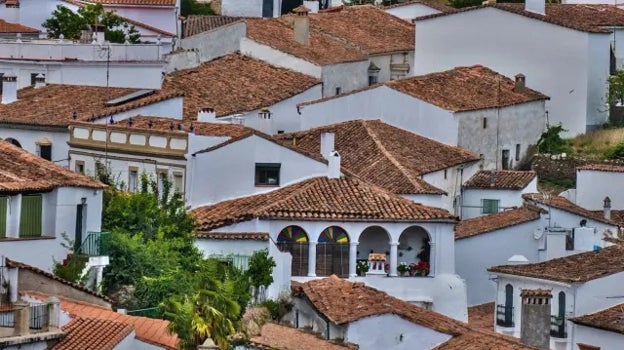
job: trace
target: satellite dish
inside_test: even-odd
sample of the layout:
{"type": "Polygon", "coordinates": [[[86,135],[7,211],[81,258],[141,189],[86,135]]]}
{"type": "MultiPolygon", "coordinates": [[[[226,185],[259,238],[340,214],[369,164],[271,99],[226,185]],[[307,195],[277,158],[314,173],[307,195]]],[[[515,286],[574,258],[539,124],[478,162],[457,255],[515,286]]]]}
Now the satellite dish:
{"type": "Polygon", "coordinates": [[[542,228],[538,228],[534,231],[533,235],[535,240],[538,240],[542,238],[543,234],[544,233],[542,228]]]}

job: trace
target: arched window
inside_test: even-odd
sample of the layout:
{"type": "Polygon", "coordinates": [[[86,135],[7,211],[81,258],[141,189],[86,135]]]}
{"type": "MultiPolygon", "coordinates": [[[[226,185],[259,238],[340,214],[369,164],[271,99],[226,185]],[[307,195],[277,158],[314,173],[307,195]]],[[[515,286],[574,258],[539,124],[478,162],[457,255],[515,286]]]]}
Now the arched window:
{"type": "Polygon", "coordinates": [[[329,276],[334,274],[341,277],[348,277],[349,261],[349,237],[346,231],[340,227],[336,226],[331,226],[322,231],[319,237],[317,246],[316,269],[317,276],[329,276]]]}
{"type": "Polygon", "coordinates": [[[292,254],[291,273],[292,276],[307,276],[308,270],[308,237],[305,231],[301,227],[292,225],[294,226],[289,226],[281,230],[277,238],[277,247],[283,252],[288,252],[292,254]]]}
{"type": "Polygon", "coordinates": [[[5,141],[10,143],[17,147],[22,148],[21,144],[15,139],[13,138],[6,138],[5,141]]]}

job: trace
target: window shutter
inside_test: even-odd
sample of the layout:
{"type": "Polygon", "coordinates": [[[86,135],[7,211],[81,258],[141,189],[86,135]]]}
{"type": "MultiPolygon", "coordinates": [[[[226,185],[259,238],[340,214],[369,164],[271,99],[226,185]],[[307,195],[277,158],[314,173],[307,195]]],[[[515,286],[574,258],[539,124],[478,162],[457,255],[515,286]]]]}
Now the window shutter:
{"type": "Polygon", "coordinates": [[[6,237],[7,216],[8,202],[8,197],[0,197],[0,238],[2,238],[6,237]]]}
{"type": "Polygon", "coordinates": [[[20,228],[19,233],[20,237],[28,237],[41,236],[42,226],[42,196],[40,195],[26,195],[22,196],[20,223],[20,228]]]}

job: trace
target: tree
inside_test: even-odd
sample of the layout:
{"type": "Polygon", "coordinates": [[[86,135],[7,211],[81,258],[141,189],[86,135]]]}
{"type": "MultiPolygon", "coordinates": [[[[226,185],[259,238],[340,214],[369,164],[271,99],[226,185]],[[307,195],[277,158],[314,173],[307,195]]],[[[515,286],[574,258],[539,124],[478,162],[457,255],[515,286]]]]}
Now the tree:
{"type": "Polygon", "coordinates": [[[571,151],[571,148],[568,141],[560,137],[560,133],[567,131],[567,130],[563,128],[561,124],[548,126],[547,130],[541,135],[538,141],[538,151],[541,153],[557,154],[562,153],[567,153],[571,151]]]}
{"type": "Polygon", "coordinates": [[[624,70],[617,70],[616,74],[609,77],[608,81],[609,85],[608,94],[608,101],[609,105],[614,105],[618,104],[620,105],[624,105],[624,70]]]}
{"type": "Polygon", "coordinates": [[[181,0],[181,16],[196,15],[215,15],[215,13],[209,4],[199,3],[195,0],[181,0]]]}
{"type": "Polygon", "coordinates": [[[59,38],[62,34],[65,39],[76,40],[80,39],[82,29],[86,26],[90,26],[96,24],[102,24],[105,28],[105,40],[114,43],[124,43],[126,39],[126,31],[128,34],[128,41],[131,43],[137,43],[140,39],[140,35],[133,25],[129,25],[124,19],[116,15],[114,11],[106,11],[101,4],[88,4],[78,9],[76,13],[67,8],[62,5],[58,5],[50,18],[47,19],[42,25],[47,31],[49,38],[59,38]]]}
{"type": "Polygon", "coordinates": [[[272,272],[276,264],[273,258],[268,255],[268,250],[261,250],[254,252],[249,261],[249,266],[246,274],[249,278],[250,284],[255,287],[256,293],[261,286],[267,288],[273,281],[272,272]]]}

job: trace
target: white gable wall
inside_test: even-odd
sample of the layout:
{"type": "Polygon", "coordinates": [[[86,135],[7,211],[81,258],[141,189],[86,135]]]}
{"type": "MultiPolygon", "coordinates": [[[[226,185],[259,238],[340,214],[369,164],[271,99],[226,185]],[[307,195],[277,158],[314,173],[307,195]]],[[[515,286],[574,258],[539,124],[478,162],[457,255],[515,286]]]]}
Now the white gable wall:
{"type": "Polygon", "coordinates": [[[611,200],[611,208],[619,210],[624,208],[624,173],[618,172],[595,171],[589,170],[577,170],[576,175],[576,204],[584,208],[591,210],[603,210],[603,205],[604,199],[608,196],[611,200]]]}
{"type": "Polygon", "coordinates": [[[240,51],[243,55],[264,61],[273,65],[289,69],[318,78],[321,78],[322,74],[322,67],[313,63],[273,48],[269,46],[254,41],[245,37],[240,40],[240,51]]]}
{"type": "Polygon", "coordinates": [[[577,302],[575,306],[575,315],[579,316],[595,312],[622,303],[621,297],[624,292],[624,272],[620,272],[586,282],[578,287],[577,292],[577,302]]]}
{"type": "Polygon", "coordinates": [[[428,183],[436,187],[445,191],[448,194],[441,197],[442,202],[441,205],[433,205],[445,209],[452,213],[459,215],[458,201],[461,194],[461,184],[479,170],[479,165],[477,161],[472,163],[468,163],[438,171],[422,175],[422,179],[428,183]]]}
{"type": "Polygon", "coordinates": [[[337,98],[300,107],[302,118],[302,130],[320,126],[352,120],[362,119],[371,120],[380,119],[387,123],[451,145],[456,145],[458,141],[458,121],[452,113],[417,99],[384,86],[380,86],[372,89],[345,95],[337,98]]]}
{"type": "Polygon", "coordinates": [[[358,344],[360,350],[376,350],[380,349],[407,350],[429,350],[449,340],[452,336],[414,323],[392,314],[383,314],[364,318],[348,323],[345,340],[347,342],[358,344]]]}
{"type": "Polygon", "coordinates": [[[607,331],[596,328],[584,326],[585,325],[574,324],[573,337],[572,344],[576,344],[580,343],[597,347],[601,349],[617,349],[624,344],[624,335],[617,332],[607,331]]]}
{"type": "Polygon", "coordinates": [[[503,211],[510,208],[522,206],[524,201],[522,195],[526,193],[533,193],[537,192],[537,176],[524,188],[520,190],[486,189],[471,188],[463,190],[461,219],[467,219],[483,215],[482,210],[482,199],[495,199],[499,200],[499,211],[503,211]]]}
{"type": "Polygon", "coordinates": [[[8,138],[12,138],[18,141],[23,149],[33,154],[38,154],[39,151],[36,142],[46,137],[52,144],[52,159],[57,165],[66,166],[70,163],[67,161],[69,148],[67,144],[69,137],[68,129],[60,128],[39,128],[32,126],[17,127],[9,124],[0,124],[0,138],[4,140],[8,138]]]}
{"type": "Polygon", "coordinates": [[[435,9],[420,3],[412,3],[412,4],[395,7],[389,8],[384,11],[388,13],[405,20],[411,22],[412,19],[423,16],[440,13],[441,11],[435,9]]]}
{"type": "MultiPolygon", "coordinates": [[[[336,96],[337,88],[339,88],[341,93],[345,93],[368,86],[368,75],[367,71],[369,62],[364,60],[362,61],[349,62],[330,65],[322,66],[322,72],[323,92],[322,97],[336,96]]],[[[313,100],[311,98],[305,102],[313,100]]]]}
{"type": "Polygon", "coordinates": [[[566,28],[493,8],[485,8],[448,16],[416,22],[416,49],[414,69],[417,75],[449,69],[458,66],[481,64],[510,77],[520,73],[525,74],[527,85],[551,97],[548,108],[550,124],[562,122],[568,136],[576,135],[606,120],[606,114],[597,109],[603,105],[609,68],[609,35],[587,33],[566,28]]]}

